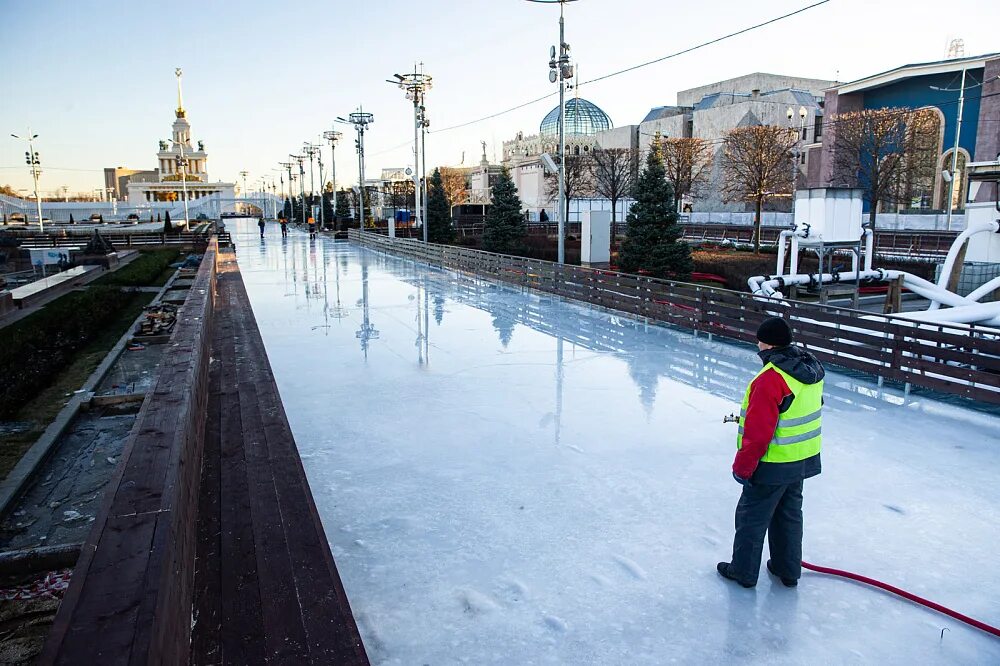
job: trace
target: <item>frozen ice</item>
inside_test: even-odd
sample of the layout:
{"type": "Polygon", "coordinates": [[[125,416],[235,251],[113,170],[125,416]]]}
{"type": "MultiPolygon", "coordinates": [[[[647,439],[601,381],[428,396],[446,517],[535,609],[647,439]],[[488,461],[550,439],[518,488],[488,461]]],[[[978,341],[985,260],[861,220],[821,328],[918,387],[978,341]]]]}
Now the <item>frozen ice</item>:
{"type": "MultiPolygon", "coordinates": [[[[721,418],[737,409],[746,383],[760,367],[753,348],[655,325],[541,294],[426,266],[293,230],[284,242],[273,229],[262,243],[254,226],[236,229],[240,266],[319,511],[370,657],[377,664],[470,663],[481,664],[846,663],[1000,663],[1000,641],[949,618],[863,585],[807,572],[796,590],[787,589],[763,572],[755,590],[745,590],[719,578],[714,564],[730,557],[734,508],[741,489],[730,477],[736,428],[721,418]]],[[[827,381],[823,475],[805,482],[806,560],[879,578],[994,625],[1000,623],[1000,508],[1000,415],[985,409],[892,389],[844,372],[830,371],[827,381]]]]}

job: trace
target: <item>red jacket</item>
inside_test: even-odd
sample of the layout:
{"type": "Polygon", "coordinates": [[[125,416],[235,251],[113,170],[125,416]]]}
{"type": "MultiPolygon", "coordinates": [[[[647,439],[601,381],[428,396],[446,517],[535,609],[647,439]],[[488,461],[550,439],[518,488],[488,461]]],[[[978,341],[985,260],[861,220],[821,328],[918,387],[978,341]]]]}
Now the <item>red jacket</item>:
{"type": "Polygon", "coordinates": [[[738,450],[732,467],[733,472],[740,478],[749,480],[755,471],[761,458],[766,454],[768,446],[773,437],[777,426],[781,405],[792,393],[782,376],[771,367],[755,379],[750,386],[750,394],[746,414],[741,420],[743,431],[742,448],[738,450]]]}

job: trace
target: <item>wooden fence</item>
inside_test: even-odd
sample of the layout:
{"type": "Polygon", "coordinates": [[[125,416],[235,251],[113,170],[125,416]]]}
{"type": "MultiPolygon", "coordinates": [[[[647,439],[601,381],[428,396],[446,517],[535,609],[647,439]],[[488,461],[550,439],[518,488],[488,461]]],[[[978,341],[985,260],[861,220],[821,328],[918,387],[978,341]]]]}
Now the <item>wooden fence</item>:
{"type": "Polygon", "coordinates": [[[427,244],[411,239],[391,239],[374,233],[351,230],[349,239],[367,246],[426,263],[527,287],[673,325],[748,342],[754,341],[757,327],[764,318],[777,314],[786,318],[795,332],[797,342],[811,350],[823,361],[893,381],[983,401],[1000,405],[1000,331],[994,328],[946,324],[916,324],[907,320],[832,306],[789,300],[764,299],[750,294],[642,276],[472,250],[454,246],[427,244]]]}
{"type": "MultiPolygon", "coordinates": [[[[959,232],[908,230],[880,230],[876,235],[876,252],[880,254],[899,254],[920,258],[944,258],[959,232]]],[[[752,225],[712,223],[700,224],[682,223],[683,239],[693,242],[729,242],[747,244],[752,243],[753,231],[752,225]]],[[[528,224],[528,233],[532,236],[557,236],[558,224],[549,222],[528,224]]],[[[763,226],[761,232],[761,245],[771,246],[776,244],[780,233],[785,227],[763,226]]],[[[455,231],[459,237],[478,237],[482,235],[484,227],[482,223],[458,226],[455,231]]],[[[569,222],[566,226],[566,235],[578,237],[582,230],[580,223],[569,222]]],[[[625,234],[625,223],[619,222],[613,225],[612,237],[625,234]]],[[[398,237],[406,237],[405,230],[396,229],[398,237]]],[[[420,237],[419,228],[411,237],[420,237]]]]}
{"type": "MultiPolygon", "coordinates": [[[[189,247],[203,250],[209,244],[209,234],[184,232],[175,234],[151,233],[101,234],[102,238],[110,242],[115,249],[139,249],[163,246],[174,247],[189,247]]],[[[84,247],[90,239],[89,235],[46,235],[27,236],[20,239],[19,248],[24,249],[37,249],[67,247],[84,247]]],[[[219,246],[226,247],[231,244],[231,235],[227,232],[217,233],[219,246]]]]}

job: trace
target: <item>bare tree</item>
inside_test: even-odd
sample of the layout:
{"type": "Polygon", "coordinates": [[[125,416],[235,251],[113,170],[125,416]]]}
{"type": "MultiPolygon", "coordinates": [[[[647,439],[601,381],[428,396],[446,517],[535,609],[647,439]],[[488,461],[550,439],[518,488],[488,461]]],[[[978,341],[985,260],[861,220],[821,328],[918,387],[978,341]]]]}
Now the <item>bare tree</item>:
{"type": "Polygon", "coordinates": [[[697,194],[707,181],[710,174],[714,148],[708,142],[699,138],[683,137],[681,138],[667,138],[661,141],[660,147],[666,173],[666,179],[673,187],[675,208],[679,210],[681,200],[686,196],[697,194]]]}
{"type": "Polygon", "coordinates": [[[848,112],[834,116],[832,121],[835,125],[832,168],[833,184],[838,186],[861,187],[869,203],[869,223],[873,230],[880,205],[906,202],[923,192],[933,191],[940,132],[938,115],[929,109],[912,110],[883,108],[848,112]]]}
{"type": "Polygon", "coordinates": [[[755,208],[754,231],[754,252],[759,253],[760,245],[761,213],[764,203],[775,196],[789,196],[792,189],[792,149],[797,141],[797,132],[793,129],[767,125],[736,127],[726,133],[722,165],[724,174],[723,195],[726,201],[742,201],[753,202],[755,208]]]}
{"type": "MultiPolygon", "coordinates": [[[[572,199],[587,196],[593,193],[593,188],[590,165],[591,159],[588,152],[583,154],[567,154],[565,158],[565,199],[567,216],[572,199]]],[[[546,192],[551,201],[558,198],[558,174],[545,174],[546,192]]]]}
{"type": "Polygon", "coordinates": [[[633,188],[637,166],[635,162],[636,155],[635,151],[629,148],[606,148],[596,147],[591,153],[590,168],[593,191],[599,196],[610,199],[613,225],[616,221],[617,202],[630,195],[633,188]]]}
{"type": "Polygon", "coordinates": [[[467,176],[461,170],[448,167],[440,167],[443,188],[447,198],[451,205],[454,206],[466,203],[469,197],[469,185],[467,176]]]}

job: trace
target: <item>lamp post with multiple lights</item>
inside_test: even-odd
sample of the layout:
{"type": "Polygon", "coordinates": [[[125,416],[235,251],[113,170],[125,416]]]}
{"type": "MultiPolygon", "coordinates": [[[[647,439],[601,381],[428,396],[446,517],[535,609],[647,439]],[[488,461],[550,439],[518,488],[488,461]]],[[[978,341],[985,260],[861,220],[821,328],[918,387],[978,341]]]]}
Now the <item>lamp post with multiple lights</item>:
{"type": "Polygon", "coordinates": [[[357,134],[356,146],[358,154],[359,172],[358,215],[361,222],[360,226],[360,230],[363,234],[365,225],[364,214],[365,184],[364,141],[364,134],[368,126],[374,122],[374,117],[372,113],[364,112],[359,106],[359,111],[350,113],[347,120],[341,117],[336,118],[339,122],[351,124],[355,127],[357,134]]]}
{"type": "Polygon", "coordinates": [[[342,136],[341,132],[334,130],[328,130],[323,133],[323,138],[329,142],[331,149],[331,179],[333,192],[332,201],[332,206],[334,218],[334,228],[336,225],[336,218],[337,200],[338,194],[336,180],[335,151],[336,145],[342,136]]]}
{"type": "Polygon", "coordinates": [[[43,219],[41,206],[41,202],[38,189],[38,181],[40,174],[40,162],[38,154],[33,148],[33,140],[39,137],[37,134],[33,134],[29,128],[25,138],[15,134],[11,134],[15,139],[28,141],[29,150],[25,153],[26,159],[26,163],[30,166],[34,184],[34,193],[40,233],[44,233],[43,219]]]}
{"type": "Polygon", "coordinates": [[[421,178],[421,156],[423,152],[420,145],[420,139],[426,126],[424,99],[424,93],[432,87],[432,77],[422,72],[418,72],[415,65],[414,72],[404,75],[394,74],[396,81],[386,80],[406,91],[406,98],[413,102],[414,114],[414,145],[413,149],[414,161],[414,212],[423,231],[422,233],[424,242],[428,242],[428,231],[426,221],[426,207],[421,205],[422,195],[422,183],[426,178],[426,173],[421,178]]]}
{"type": "Polygon", "coordinates": [[[567,214],[567,208],[565,198],[565,99],[566,81],[573,78],[573,66],[570,61],[570,45],[565,42],[564,4],[577,0],[526,0],[542,4],[559,4],[560,8],[559,27],[559,45],[558,52],[555,46],[550,47],[549,74],[549,79],[551,83],[559,82],[559,168],[558,188],[559,206],[558,235],[558,263],[565,263],[565,226],[567,214]]]}

